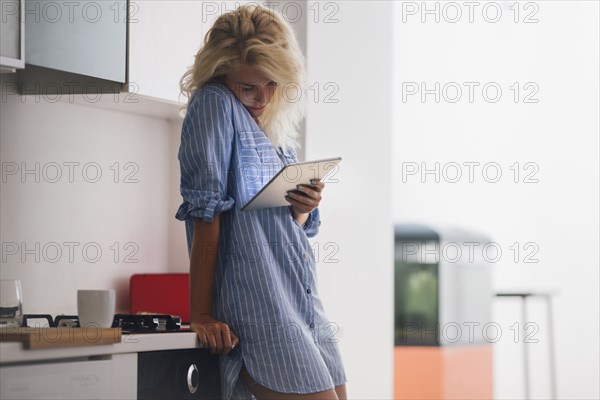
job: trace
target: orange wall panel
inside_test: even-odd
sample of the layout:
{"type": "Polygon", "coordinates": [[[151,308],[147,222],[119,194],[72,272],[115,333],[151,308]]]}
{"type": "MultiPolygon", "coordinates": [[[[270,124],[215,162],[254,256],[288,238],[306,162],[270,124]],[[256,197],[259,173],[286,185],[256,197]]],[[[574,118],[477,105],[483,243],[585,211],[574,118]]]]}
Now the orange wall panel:
{"type": "Polygon", "coordinates": [[[492,345],[473,345],[471,346],[439,347],[431,346],[397,346],[394,350],[394,398],[410,400],[469,399],[493,399],[492,345]]]}

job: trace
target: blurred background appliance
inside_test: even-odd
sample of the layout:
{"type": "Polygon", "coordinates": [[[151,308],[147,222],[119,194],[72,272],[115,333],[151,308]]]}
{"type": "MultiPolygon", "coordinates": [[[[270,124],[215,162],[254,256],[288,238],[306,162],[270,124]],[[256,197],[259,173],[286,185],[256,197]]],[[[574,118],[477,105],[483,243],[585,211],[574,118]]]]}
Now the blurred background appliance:
{"type": "Polygon", "coordinates": [[[450,398],[473,399],[493,398],[492,344],[486,335],[495,333],[490,329],[492,297],[491,268],[487,254],[494,251],[494,245],[486,236],[463,230],[435,230],[427,226],[410,224],[395,225],[395,333],[395,379],[394,398],[399,399],[446,399],[450,398]]]}

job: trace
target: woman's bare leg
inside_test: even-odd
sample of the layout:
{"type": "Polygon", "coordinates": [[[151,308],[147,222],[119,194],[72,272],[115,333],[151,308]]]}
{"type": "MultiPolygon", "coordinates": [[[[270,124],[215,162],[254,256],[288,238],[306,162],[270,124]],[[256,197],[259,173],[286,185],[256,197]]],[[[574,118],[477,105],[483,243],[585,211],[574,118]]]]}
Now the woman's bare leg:
{"type": "Polygon", "coordinates": [[[282,393],[271,390],[257,383],[249,374],[244,364],[240,373],[240,378],[255,397],[259,400],[291,400],[295,399],[310,400],[339,400],[336,392],[338,388],[343,388],[345,395],[345,385],[337,386],[336,390],[332,389],[320,392],[308,394],[304,394],[282,393]]]}
{"type": "Polygon", "coordinates": [[[347,400],[346,385],[344,384],[340,385],[335,387],[335,391],[337,395],[339,400],[347,400]]]}

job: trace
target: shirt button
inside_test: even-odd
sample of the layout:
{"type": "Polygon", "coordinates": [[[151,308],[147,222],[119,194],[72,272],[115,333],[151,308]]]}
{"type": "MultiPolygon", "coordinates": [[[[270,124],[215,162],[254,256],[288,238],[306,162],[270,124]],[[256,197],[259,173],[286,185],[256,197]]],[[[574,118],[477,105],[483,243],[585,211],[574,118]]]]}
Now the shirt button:
{"type": "Polygon", "coordinates": [[[314,328],[314,323],[310,323],[309,327],[312,328],[314,328]]]}
{"type": "Polygon", "coordinates": [[[311,293],[311,289],[309,288],[305,291],[309,294],[311,293]]]}

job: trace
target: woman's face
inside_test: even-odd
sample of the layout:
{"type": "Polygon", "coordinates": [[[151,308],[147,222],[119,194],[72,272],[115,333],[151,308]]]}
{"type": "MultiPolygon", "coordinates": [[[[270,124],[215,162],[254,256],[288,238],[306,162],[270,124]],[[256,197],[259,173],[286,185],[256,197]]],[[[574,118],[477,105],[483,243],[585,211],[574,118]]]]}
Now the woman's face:
{"type": "Polygon", "coordinates": [[[251,115],[255,118],[259,117],[264,111],[266,105],[270,102],[275,90],[277,84],[268,78],[256,68],[252,66],[241,64],[230,72],[225,78],[226,85],[232,90],[243,105],[247,108],[251,115]]]}

